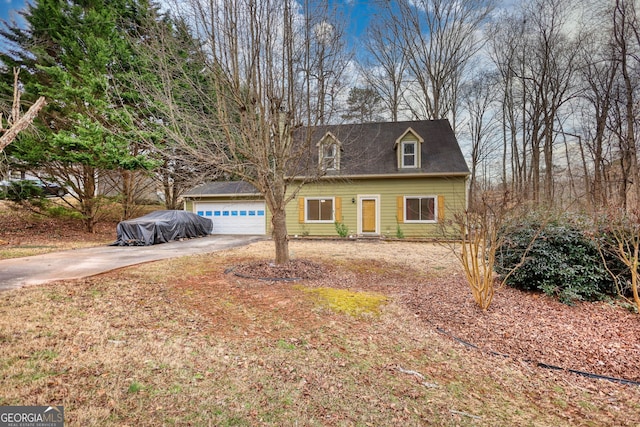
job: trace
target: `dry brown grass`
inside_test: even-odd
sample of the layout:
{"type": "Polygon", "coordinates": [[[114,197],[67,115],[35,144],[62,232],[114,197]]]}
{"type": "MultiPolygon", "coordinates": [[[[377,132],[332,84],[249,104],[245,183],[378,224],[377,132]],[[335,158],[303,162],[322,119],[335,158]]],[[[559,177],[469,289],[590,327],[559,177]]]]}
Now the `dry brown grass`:
{"type": "Polygon", "coordinates": [[[141,426],[162,425],[195,426],[267,425],[280,426],[608,426],[637,426],[640,419],[640,389],[544,370],[514,359],[499,358],[468,349],[437,332],[405,306],[398,294],[403,287],[462,276],[444,248],[420,243],[351,242],[291,242],[293,257],[313,259],[327,267],[328,276],[318,281],[305,281],[304,286],[382,292],[390,297],[378,316],[354,317],[332,311],[294,284],[243,279],[224,272],[229,267],[271,255],[270,241],[231,251],[151,263],[88,279],[28,288],[0,294],[0,405],[64,405],[67,426],[141,426]]]}

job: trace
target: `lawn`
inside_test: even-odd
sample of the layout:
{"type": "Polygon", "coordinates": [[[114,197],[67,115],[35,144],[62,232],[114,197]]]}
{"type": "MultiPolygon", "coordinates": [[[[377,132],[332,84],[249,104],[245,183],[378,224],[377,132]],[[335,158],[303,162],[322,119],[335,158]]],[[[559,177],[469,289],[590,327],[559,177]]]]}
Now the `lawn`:
{"type": "Polygon", "coordinates": [[[267,281],[238,277],[234,272],[271,254],[272,242],[260,242],[244,248],[141,265],[90,278],[21,289],[0,294],[0,405],[63,405],[68,426],[261,426],[636,426],[640,424],[640,387],[541,368],[533,361],[540,360],[564,367],[588,369],[583,341],[597,335],[597,330],[583,336],[580,330],[571,331],[571,339],[562,340],[576,320],[587,329],[600,328],[608,335],[619,329],[620,336],[602,337],[590,343],[596,359],[608,354],[621,363],[606,363],[599,373],[638,378],[639,317],[612,303],[563,306],[545,298],[500,290],[491,309],[485,314],[475,309],[451,254],[438,245],[406,242],[296,241],[291,243],[292,258],[306,261],[312,273],[304,281],[267,281]],[[520,323],[536,330],[518,348],[507,348],[520,323]],[[479,345],[476,350],[451,336],[479,345]],[[554,312],[556,322],[541,321],[554,312]],[[592,316],[598,322],[584,325],[592,316]]]}

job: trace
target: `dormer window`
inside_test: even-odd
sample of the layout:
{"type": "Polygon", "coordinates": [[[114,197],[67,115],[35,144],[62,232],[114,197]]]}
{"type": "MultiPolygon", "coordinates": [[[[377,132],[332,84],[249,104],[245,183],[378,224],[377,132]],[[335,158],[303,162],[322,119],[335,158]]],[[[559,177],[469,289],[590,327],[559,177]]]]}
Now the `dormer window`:
{"type": "Polygon", "coordinates": [[[319,149],[319,165],[323,171],[335,171],[340,169],[340,143],[332,133],[328,132],[320,141],[317,145],[319,149]]]}
{"type": "Polygon", "coordinates": [[[338,170],[338,159],[337,150],[338,152],[337,144],[334,143],[330,144],[323,144],[323,170],[338,170]]]}
{"type": "Polygon", "coordinates": [[[417,141],[405,141],[401,143],[402,149],[402,168],[413,168],[417,167],[416,154],[417,156],[417,141]]]}
{"type": "Polygon", "coordinates": [[[423,138],[418,135],[413,129],[409,128],[395,141],[395,148],[397,151],[398,169],[416,169],[422,167],[421,150],[421,145],[423,142],[423,138]]]}

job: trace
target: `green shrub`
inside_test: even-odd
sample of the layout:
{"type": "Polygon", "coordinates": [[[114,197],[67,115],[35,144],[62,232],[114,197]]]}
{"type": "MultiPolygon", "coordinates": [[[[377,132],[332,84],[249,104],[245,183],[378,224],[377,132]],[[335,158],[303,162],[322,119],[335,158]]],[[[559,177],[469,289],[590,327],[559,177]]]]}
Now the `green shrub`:
{"type": "Polygon", "coordinates": [[[335,221],[334,223],[336,231],[340,237],[346,237],[349,235],[349,231],[348,226],[341,222],[335,221]]]}
{"type": "Polygon", "coordinates": [[[527,291],[539,291],[558,297],[561,302],[570,304],[577,300],[599,300],[615,293],[612,278],[606,269],[594,240],[590,238],[573,222],[564,219],[545,223],[531,216],[501,231],[501,243],[497,249],[495,268],[497,273],[504,277],[512,271],[506,282],[510,286],[527,291]],[[516,268],[522,260],[523,264],[516,268]]]}
{"type": "Polygon", "coordinates": [[[51,217],[65,219],[82,219],[82,214],[78,211],[59,205],[54,206],[46,208],[46,214],[51,217]]]}
{"type": "Polygon", "coordinates": [[[42,189],[31,181],[27,180],[22,180],[18,181],[12,181],[6,190],[6,199],[17,203],[22,201],[42,198],[44,197],[44,193],[42,189]]]}

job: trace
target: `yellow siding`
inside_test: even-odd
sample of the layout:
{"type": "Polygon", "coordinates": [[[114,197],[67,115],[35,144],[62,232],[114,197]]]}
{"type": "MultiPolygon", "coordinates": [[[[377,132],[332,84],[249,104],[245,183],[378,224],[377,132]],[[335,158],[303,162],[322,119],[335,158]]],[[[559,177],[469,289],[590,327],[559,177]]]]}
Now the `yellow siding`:
{"type": "MultiPolygon", "coordinates": [[[[453,178],[400,178],[324,181],[305,185],[294,200],[287,205],[287,225],[289,236],[338,236],[335,225],[330,223],[312,224],[304,223],[304,197],[333,197],[335,202],[334,208],[336,217],[349,228],[350,234],[356,235],[358,228],[358,196],[376,196],[379,203],[379,234],[388,237],[397,237],[399,229],[403,237],[443,237],[442,223],[430,224],[402,223],[404,196],[432,196],[437,197],[439,221],[443,218],[452,219],[455,212],[460,212],[465,208],[466,198],[466,186],[465,177],[453,178]]],[[[256,197],[243,197],[217,198],[203,197],[196,199],[186,199],[185,210],[193,211],[193,201],[256,200],[256,197]]],[[[266,224],[267,235],[272,234],[271,213],[267,207],[266,224]]]]}
{"type": "Polygon", "coordinates": [[[356,234],[358,227],[358,214],[357,209],[359,196],[379,196],[380,223],[379,230],[380,234],[389,237],[396,237],[399,229],[404,237],[438,237],[443,235],[442,224],[402,223],[398,221],[398,215],[402,215],[402,204],[398,206],[398,199],[407,196],[435,196],[438,201],[438,217],[453,218],[453,213],[464,210],[466,195],[466,185],[464,176],[453,178],[429,178],[375,179],[340,181],[336,180],[307,184],[300,191],[294,203],[290,203],[287,208],[287,227],[290,235],[337,236],[334,224],[300,223],[300,199],[306,197],[340,197],[342,222],[347,226],[352,234],[356,234]]]}

